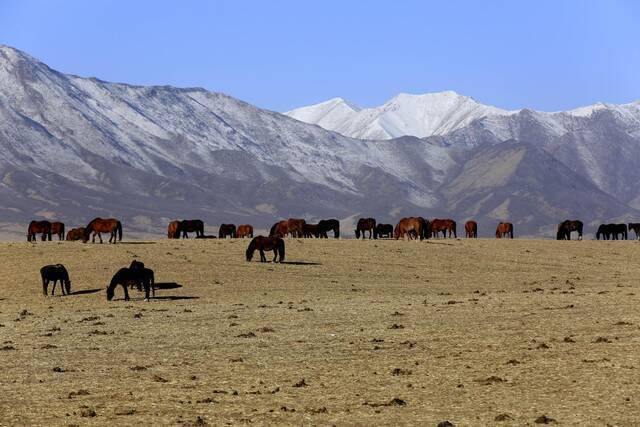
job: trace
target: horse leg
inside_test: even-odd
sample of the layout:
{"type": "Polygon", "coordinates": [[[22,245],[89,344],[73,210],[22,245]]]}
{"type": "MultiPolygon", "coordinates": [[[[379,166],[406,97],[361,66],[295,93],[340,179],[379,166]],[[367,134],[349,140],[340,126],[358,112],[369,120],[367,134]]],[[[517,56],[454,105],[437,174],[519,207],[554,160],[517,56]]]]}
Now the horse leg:
{"type": "Polygon", "coordinates": [[[47,291],[49,280],[50,279],[47,279],[43,278],[43,293],[46,297],[47,295],[47,291]]]}
{"type": "Polygon", "coordinates": [[[122,285],[124,289],[125,299],[125,301],[129,301],[130,299],[126,283],[122,284],[122,285]]]}
{"type": "Polygon", "coordinates": [[[97,233],[99,238],[100,244],[104,243],[103,242],[102,238],[101,237],[101,233],[99,232],[97,233]]]}
{"type": "Polygon", "coordinates": [[[52,291],[51,295],[54,296],[55,292],[55,288],[57,283],[57,279],[53,281],[52,291]]]}
{"type": "Polygon", "coordinates": [[[266,257],[264,253],[264,250],[261,248],[259,249],[261,262],[266,262],[266,257]]]}
{"type": "Polygon", "coordinates": [[[144,281],[145,301],[149,301],[150,297],[150,285],[149,280],[144,280],[144,281]]]}

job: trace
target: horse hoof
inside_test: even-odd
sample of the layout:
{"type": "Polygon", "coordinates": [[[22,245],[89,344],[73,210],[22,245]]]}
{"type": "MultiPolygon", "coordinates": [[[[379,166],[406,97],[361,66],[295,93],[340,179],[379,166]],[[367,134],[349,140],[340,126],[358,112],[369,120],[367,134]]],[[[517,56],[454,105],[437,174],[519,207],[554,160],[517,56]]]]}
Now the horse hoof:
{"type": "Polygon", "coordinates": [[[145,298],[144,301],[146,302],[150,302],[150,299],[149,298],[145,298]]]}

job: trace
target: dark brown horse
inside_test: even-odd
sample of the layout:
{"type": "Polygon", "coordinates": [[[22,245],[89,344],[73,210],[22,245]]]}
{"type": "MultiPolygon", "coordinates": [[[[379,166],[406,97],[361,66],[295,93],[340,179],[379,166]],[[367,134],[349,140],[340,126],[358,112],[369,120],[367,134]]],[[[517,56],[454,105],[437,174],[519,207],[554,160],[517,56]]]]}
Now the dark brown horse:
{"type": "Polygon", "coordinates": [[[283,262],[285,258],[285,244],[283,239],[279,237],[270,237],[258,236],[252,239],[246,251],[246,259],[248,262],[252,260],[255,250],[259,250],[260,254],[260,262],[266,262],[264,251],[274,251],[274,257],[273,262],[283,262]]]}
{"type": "Polygon", "coordinates": [[[248,224],[242,224],[244,225],[239,225],[237,228],[237,233],[236,233],[238,238],[243,238],[247,237],[248,238],[252,238],[254,233],[253,226],[248,224]]]}
{"type": "Polygon", "coordinates": [[[376,225],[376,220],[373,218],[360,218],[357,223],[356,229],[355,231],[356,239],[359,239],[361,234],[363,239],[365,239],[365,232],[369,230],[369,239],[373,238],[374,239],[378,239],[375,231],[376,225]]]}
{"type": "Polygon", "coordinates": [[[628,236],[628,230],[626,224],[615,224],[611,223],[609,224],[604,224],[600,225],[597,231],[596,237],[599,241],[601,236],[604,240],[619,240],[619,238],[622,240],[627,240],[628,236]]]}
{"type": "Polygon", "coordinates": [[[110,233],[109,243],[115,244],[116,240],[121,241],[122,239],[122,226],[119,220],[112,218],[107,219],[95,218],[85,227],[83,239],[83,243],[87,243],[92,234],[92,243],[95,243],[95,237],[98,236],[100,243],[103,243],[101,236],[101,233],[110,233]]]}
{"type": "Polygon", "coordinates": [[[394,229],[393,225],[390,224],[380,223],[376,225],[376,227],[375,232],[378,238],[391,238],[393,237],[394,229]]]}
{"type": "Polygon", "coordinates": [[[171,221],[168,225],[167,231],[167,235],[168,239],[179,239],[180,237],[181,232],[180,225],[181,221],[177,220],[173,220],[175,221],[171,221]]]}
{"type": "Polygon", "coordinates": [[[71,293],[71,282],[66,268],[61,264],[57,264],[55,265],[46,265],[40,269],[43,287],[43,294],[47,297],[48,284],[53,281],[51,295],[54,296],[56,284],[59,280],[63,295],[67,295],[71,293]]]}
{"type": "Polygon", "coordinates": [[[218,238],[223,239],[227,237],[234,238],[236,238],[236,226],[233,224],[221,224],[219,228],[219,231],[218,238]]]}
{"type": "Polygon", "coordinates": [[[48,239],[50,242],[52,239],[51,222],[45,220],[41,221],[32,220],[28,227],[27,237],[27,241],[32,242],[37,242],[36,234],[42,233],[41,241],[45,241],[48,239]]]}
{"type": "Polygon", "coordinates": [[[455,221],[450,219],[433,219],[430,224],[430,232],[431,236],[435,237],[439,237],[439,232],[443,232],[443,237],[446,238],[447,236],[447,230],[449,233],[449,238],[453,237],[457,238],[457,226],[455,221]]]}
{"type": "Polygon", "coordinates": [[[182,233],[182,238],[188,238],[188,232],[195,232],[197,237],[204,236],[204,221],[197,219],[192,220],[184,220],[180,221],[179,229],[182,233]]]}
{"type": "Polygon", "coordinates": [[[319,237],[318,232],[318,226],[317,224],[313,224],[305,223],[303,229],[303,234],[305,238],[310,238],[314,237],[317,238],[319,237]]]}
{"type": "Polygon", "coordinates": [[[636,235],[636,239],[640,240],[640,223],[629,223],[628,226],[629,231],[633,230],[634,231],[636,235]]]}
{"type": "Polygon", "coordinates": [[[465,223],[465,229],[466,237],[469,238],[477,238],[477,222],[472,220],[470,220],[465,223]]]}
{"type": "Polygon", "coordinates": [[[497,227],[495,235],[497,239],[503,238],[508,236],[508,237],[512,239],[514,238],[513,227],[512,223],[504,222],[500,222],[497,227]]]}
{"type": "Polygon", "coordinates": [[[304,237],[304,227],[306,223],[305,219],[288,218],[288,224],[289,234],[293,237],[301,238],[304,237]]]}
{"type": "Polygon", "coordinates": [[[51,225],[51,233],[58,236],[60,241],[64,240],[65,234],[65,227],[64,223],[60,222],[52,222],[51,225]]]}
{"type": "Polygon", "coordinates": [[[575,231],[578,232],[578,240],[582,240],[583,236],[583,223],[578,220],[566,220],[558,224],[557,231],[557,240],[571,240],[571,232],[575,231]]]}
{"type": "Polygon", "coordinates": [[[73,241],[82,240],[84,236],[84,227],[80,227],[78,228],[74,228],[68,231],[66,236],[66,240],[69,241],[73,241]]]}
{"type": "Polygon", "coordinates": [[[336,239],[340,237],[340,222],[336,219],[330,219],[326,220],[320,220],[318,224],[318,234],[320,238],[328,238],[327,233],[329,231],[333,231],[334,235],[336,239]]]}
{"type": "Polygon", "coordinates": [[[425,235],[423,228],[425,225],[424,219],[420,217],[410,217],[408,218],[403,218],[399,221],[394,230],[394,237],[396,240],[407,236],[409,240],[416,239],[422,240],[425,235]]]}

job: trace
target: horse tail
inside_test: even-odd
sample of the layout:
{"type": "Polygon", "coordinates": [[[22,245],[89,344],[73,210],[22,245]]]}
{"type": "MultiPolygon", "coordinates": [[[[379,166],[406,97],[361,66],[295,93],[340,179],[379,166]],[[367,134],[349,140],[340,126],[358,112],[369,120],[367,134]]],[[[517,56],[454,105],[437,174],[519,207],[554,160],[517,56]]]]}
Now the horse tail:
{"type": "MultiPolygon", "coordinates": [[[[64,223],[61,223],[59,234],[59,236],[64,236],[65,234],[65,227],[64,223]]],[[[62,237],[59,238],[62,239],[62,237]]]]}
{"type": "Polygon", "coordinates": [[[255,250],[256,244],[256,238],[253,238],[250,243],[246,251],[246,261],[251,261],[253,254],[255,250]]]}
{"type": "Polygon", "coordinates": [[[340,238],[340,227],[339,223],[335,226],[334,231],[334,238],[336,238],[336,239],[340,238]]]}
{"type": "Polygon", "coordinates": [[[283,239],[280,239],[278,243],[278,246],[280,254],[279,262],[281,263],[284,261],[285,257],[285,244],[283,239]]]}
{"type": "Polygon", "coordinates": [[[116,224],[116,230],[118,234],[118,240],[121,241],[122,241],[122,225],[120,221],[118,220],[116,224]]]}

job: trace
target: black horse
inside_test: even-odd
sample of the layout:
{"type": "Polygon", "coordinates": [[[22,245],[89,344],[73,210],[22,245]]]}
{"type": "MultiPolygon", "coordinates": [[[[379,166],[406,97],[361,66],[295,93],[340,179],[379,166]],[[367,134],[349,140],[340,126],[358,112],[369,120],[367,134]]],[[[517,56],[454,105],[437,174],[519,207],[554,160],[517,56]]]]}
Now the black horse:
{"type": "Polygon", "coordinates": [[[578,232],[578,240],[582,240],[583,234],[583,223],[578,220],[566,220],[558,224],[557,231],[557,240],[571,240],[571,232],[576,231],[578,232]]]}
{"type": "Polygon", "coordinates": [[[378,238],[392,238],[393,236],[394,227],[390,224],[380,223],[376,225],[375,232],[377,234],[378,238]]]}
{"type": "Polygon", "coordinates": [[[636,235],[636,239],[640,240],[640,223],[629,223],[628,225],[628,229],[634,231],[636,235]]]}
{"type": "Polygon", "coordinates": [[[129,301],[130,299],[128,291],[128,286],[138,286],[141,282],[144,287],[145,295],[145,300],[149,302],[149,295],[151,287],[152,287],[150,278],[153,278],[153,272],[149,269],[142,267],[136,266],[133,268],[122,268],[116,272],[107,288],[107,297],[108,301],[113,300],[115,289],[119,284],[124,288],[125,301],[129,301]]]}
{"type": "Polygon", "coordinates": [[[246,251],[246,260],[251,262],[255,250],[259,250],[261,262],[266,262],[264,251],[274,251],[274,257],[273,262],[278,262],[278,256],[280,264],[284,261],[285,255],[285,244],[283,239],[279,237],[270,237],[258,236],[252,239],[246,251]]]}
{"type": "Polygon", "coordinates": [[[53,285],[51,295],[54,295],[56,284],[59,280],[63,295],[68,295],[71,291],[71,282],[69,278],[68,272],[62,264],[57,264],[55,265],[46,265],[40,269],[43,287],[43,294],[47,297],[47,290],[49,282],[53,282],[53,285]]]}
{"type": "Polygon", "coordinates": [[[334,238],[338,239],[340,236],[340,222],[336,219],[329,219],[327,220],[320,220],[318,224],[317,232],[320,238],[328,238],[327,233],[329,231],[333,231],[334,235],[334,238]]]}
{"type": "Polygon", "coordinates": [[[598,228],[596,233],[596,237],[598,241],[602,237],[603,240],[627,240],[628,236],[628,230],[626,224],[615,224],[611,223],[609,224],[601,224],[598,228]]]}
{"type": "Polygon", "coordinates": [[[219,228],[219,231],[218,238],[223,239],[227,237],[234,238],[236,238],[236,226],[233,224],[221,224],[219,228]]]}

